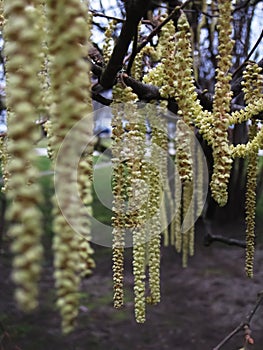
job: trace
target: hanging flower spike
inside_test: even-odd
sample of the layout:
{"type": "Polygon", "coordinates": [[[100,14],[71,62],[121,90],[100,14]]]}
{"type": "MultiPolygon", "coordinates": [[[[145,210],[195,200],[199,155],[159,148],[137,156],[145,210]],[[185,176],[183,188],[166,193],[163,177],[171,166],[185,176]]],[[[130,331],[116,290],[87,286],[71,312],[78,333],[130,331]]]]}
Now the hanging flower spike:
{"type": "Polygon", "coordinates": [[[111,20],[113,21],[110,21],[108,26],[104,33],[105,37],[105,39],[102,52],[103,52],[104,63],[107,64],[111,56],[113,49],[114,44],[113,39],[113,34],[116,27],[117,23],[115,20],[111,20]]]}
{"type": "Polygon", "coordinates": [[[175,29],[172,21],[169,21],[162,29],[160,39],[158,45],[157,52],[158,50],[157,57],[160,55],[161,61],[157,66],[150,70],[148,74],[143,77],[143,82],[148,84],[152,84],[161,88],[160,92],[163,97],[167,97],[172,92],[171,88],[173,83],[173,66],[174,46],[173,35],[174,37],[175,29]]]}
{"type": "MultiPolygon", "coordinates": [[[[78,181],[80,196],[85,207],[87,211],[87,216],[92,216],[92,204],[93,200],[92,191],[92,182],[93,160],[93,145],[94,144],[90,143],[86,152],[80,161],[78,171],[78,181]]],[[[79,241],[80,267],[80,277],[86,277],[90,275],[95,267],[95,262],[92,256],[94,252],[90,245],[91,235],[91,222],[88,220],[85,227],[85,236],[77,235],[79,241]]]]}
{"type": "MultiPolygon", "coordinates": [[[[156,184],[155,190],[156,192],[156,196],[159,200],[159,203],[155,203],[157,204],[156,211],[160,210],[161,219],[161,224],[160,229],[163,233],[164,239],[164,246],[168,246],[169,242],[168,223],[168,206],[166,206],[167,202],[168,202],[173,214],[172,207],[173,205],[171,192],[169,187],[168,178],[168,127],[167,120],[163,117],[162,113],[165,113],[167,109],[167,101],[162,101],[160,105],[155,109],[153,114],[153,109],[152,105],[149,105],[148,112],[147,116],[150,123],[151,129],[151,155],[150,162],[156,167],[156,171],[154,171],[159,179],[156,184]]],[[[158,232],[152,234],[156,234],[159,235],[159,232],[158,232]]]]}
{"type": "Polygon", "coordinates": [[[125,138],[126,138],[124,148],[126,148],[127,162],[127,182],[129,185],[127,188],[127,207],[125,223],[126,229],[132,234],[133,244],[133,264],[134,286],[135,318],[138,323],[145,323],[145,306],[146,300],[145,295],[146,263],[145,259],[146,249],[146,217],[147,189],[145,185],[145,180],[144,176],[146,168],[146,165],[143,159],[145,151],[145,127],[144,120],[142,121],[136,105],[137,96],[133,94],[130,88],[125,88],[126,97],[125,118],[127,121],[126,128],[127,132],[125,138]]]}
{"type": "MultiPolygon", "coordinates": [[[[248,277],[253,278],[254,249],[255,242],[255,221],[256,199],[257,175],[258,152],[253,153],[255,154],[250,155],[248,159],[247,172],[246,195],[246,200],[245,204],[246,210],[246,272],[248,277]]],[[[254,120],[250,128],[250,133],[249,138],[253,138],[256,134],[257,130],[257,124],[254,120]]]]}
{"type": "Polygon", "coordinates": [[[10,250],[14,253],[12,278],[16,284],[15,297],[20,308],[26,311],[34,310],[38,304],[37,298],[38,294],[38,283],[40,275],[43,250],[41,242],[42,228],[42,215],[38,208],[41,201],[41,192],[40,187],[36,182],[38,171],[35,166],[36,154],[34,148],[38,138],[38,130],[35,122],[37,107],[39,103],[39,83],[37,78],[40,68],[39,54],[41,50],[39,38],[39,32],[37,10],[30,1],[22,0],[14,1],[4,1],[4,13],[6,20],[4,27],[4,33],[7,77],[6,98],[8,117],[8,138],[7,149],[10,159],[7,163],[7,174],[9,174],[7,197],[11,204],[10,208],[7,212],[7,218],[10,222],[9,233],[13,240],[10,250]]]}
{"type": "Polygon", "coordinates": [[[215,200],[220,206],[224,206],[227,202],[228,198],[228,185],[232,163],[231,153],[228,143],[228,136],[227,132],[231,100],[232,98],[231,86],[230,85],[231,75],[229,72],[232,57],[231,55],[234,43],[230,37],[232,33],[231,16],[232,7],[230,0],[219,0],[218,5],[219,12],[218,27],[219,44],[218,49],[218,67],[216,71],[216,81],[213,108],[214,121],[213,126],[213,134],[214,140],[212,144],[213,152],[213,172],[210,187],[211,187],[212,195],[215,200]]]}
{"type": "MultiPolygon", "coordinates": [[[[78,123],[83,118],[88,116],[92,110],[89,94],[90,84],[89,78],[90,66],[83,58],[86,54],[90,31],[88,24],[86,5],[78,0],[69,0],[65,11],[65,1],[47,1],[47,8],[49,39],[49,51],[51,88],[53,99],[51,119],[52,125],[52,136],[51,143],[54,162],[57,162],[57,157],[60,146],[68,132],[74,126],[79,129],[71,133],[71,145],[67,145],[66,157],[61,157],[56,165],[57,175],[62,174],[64,180],[56,184],[56,190],[60,195],[60,209],[54,196],[54,218],[53,227],[55,235],[53,242],[55,274],[55,281],[57,292],[57,305],[60,310],[62,321],[62,332],[67,333],[73,330],[76,318],[78,313],[80,276],[82,263],[81,259],[83,251],[79,246],[80,241],[77,235],[81,234],[85,238],[90,226],[89,219],[87,215],[88,210],[84,207],[79,211],[76,194],[78,190],[78,185],[74,176],[76,169],[72,168],[72,161],[76,156],[75,151],[84,139],[88,145],[92,144],[92,133],[93,127],[91,118],[88,122],[89,130],[82,130],[78,123]],[[67,218],[73,225],[75,232],[62,215],[66,214],[67,218]],[[65,186],[65,184],[71,184],[71,186],[65,186]]],[[[85,190],[84,196],[90,206],[90,185],[85,190]]],[[[89,165],[85,172],[86,179],[88,179],[90,171],[89,165]]],[[[85,247],[85,255],[87,252],[87,247],[85,247]]],[[[80,175],[84,175],[81,169],[80,175]]]]}
{"type": "MultiPolygon", "coordinates": [[[[147,215],[147,246],[149,275],[149,282],[150,294],[147,298],[147,302],[151,304],[156,304],[160,302],[161,295],[160,290],[160,258],[161,234],[163,231],[164,240],[164,244],[168,246],[169,240],[167,225],[167,215],[165,205],[165,192],[167,188],[168,175],[167,174],[167,124],[162,120],[162,116],[157,113],[152,113],[152,106],[149,106],[147,115],[150,125],[152,133],[151,142],[151,155],[149,161],[145,180],[148,184],[147,215]]],[[[168,106],[162,106],[160,111],[168,106]]]]}
{"type": "Polygon", "coordinates": [[[161,204],[162,190],[160,184],[163,181],[160,177],[160,173],[155,167],[153,161],[154,158],[152,158],[150,166],[148,166],[147,171],[145,175],[148,174],[146,180],[149,184],[149,192],[147,202],[147,228],[148,238],[147,245],[148,255],[149,277],[150,296],[147,298],[147,302],[151,304],[156,304],[160,302],[161,295],[160,292],[160,259],[161,233],[162,229],[161,224],[161,210],[160,206],[161,204]]]}
{"type": "Polygon", "coordinates": [[[114,307],[119,308],[123,306],[124,300],[123,282],[124,260],[124,245],[125,223],[126,197],[126,188],[127,186],[125,176],[125,166],[122,160],[121,153],[123,146],[123,139],[125,132],[123,126],[123,115],[120,110],[120,103],[122,99],[123,87],[118,84],[113,87],[113,98],[115,102],[112,107],[112,141],[113,183],[112,187],[113,197],[113,203],[112,207],[113,215],[112,219],[113,231],[113,240],[112,247],[113,253],[112,257],[113,261],[113,290],[114,294],[113,297],[114,307]]]}
{"type": "Polygon", "coordinates": [[[202,108],[197,98],[197,94],[195,88],[193,74],[193,65],[191,41],[190,27],[186,15],[182,12],[178,21],[178,30],[175,35],[175,48],[174,57],[173,78],[173,86],[174,96],[178,104],[179,114],[187,125],[191,127],[196,118],[203,116],[202,108]]]}
{"type": "Polygon", "coordinates": [[[5,137],[1,137],[0,135],[0,153],[1,167],[3,182],[1,189],[1,190],[3,193],[7,192],[8,185],[8,181],[10,176],[10,173],[8,173],[8,166],[7,166],[10,159],[10,155],[8,153],[8,149],[7,142],[8,144],[8,139],[5,135],[5,137]]]}
{"type": "MultiPolygon", "coordinates": [[[[192,207],[189,208],[193,194],[193,163],[191,147],[191,132],[189,128],[185,124],[182,120],[177,121],[176,146],[176,153],[175,157],[176,163],[176,167],[181,181],[182,191],[183,192],[182,199],[182,219],[184,220],[188,212],[192,207]]],[[[185,268],[187,265],[188,256],[189,252],[193,255],[194,247],[194,226],[192,225],[186,232],[182,232],[181,221],[181,216],[177,218],[179,224],[176,228],[178,232],[176,232],[176,239],[179,242],[176,242],[176,247],[179,252],[182,247],[182,264],[185,268]]],[[[181,210],[179,210],[179,213],[181,214],[181,210]]]]}
{"type": "MultiPolygon", "coordinates": [[[[258,151],[256,150],[248,156],[247,176],[246,193],[246,255],[246,272],[248,277],[253,277],[253,272],[255,236],[255,221],[256,199],[257,175],[258,155],[258,151]]],[[[244,97],[246,103],[253,103],[254,99],[260,98],[262,95],[262,87],[263,79],[261,74],[261,68],[259,68],[257,64],[251,64],[249,63],[246,68],[243,74],[244,79],[242,83],[243,87],[244,97]]],[[[249,140],[253,140],[257,133],[257,123],[255,119],[252,119],[252,124],[250,127],[249,140]]]]}
{"type": "Polygon", "coordinates": [[[263,99],[262,95],[257,98],[258,99],[253,99],[253,101],[249,103],[248,104],[245,108],[239,111],[232,112],[230,117],[229,120],[228,125],[236,124],[241,123],[247,121],[257,115],[261,112],[263,111],[263,99]]]}

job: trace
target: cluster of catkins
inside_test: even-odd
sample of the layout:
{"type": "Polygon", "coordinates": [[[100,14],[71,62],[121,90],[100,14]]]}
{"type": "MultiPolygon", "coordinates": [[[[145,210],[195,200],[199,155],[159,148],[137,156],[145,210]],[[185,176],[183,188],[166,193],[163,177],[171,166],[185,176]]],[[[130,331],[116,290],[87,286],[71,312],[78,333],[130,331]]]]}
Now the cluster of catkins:
{"type": "MultiPolygon", "coordinates": [[[[246,212],[247,237],[246,268],[248,276],[253,276],[255,195],[256,189],[256,170],[258,149],[263,146],[263,127],[259,131],[254,117],[263,110],[262,77],[259,67],[255,64],[248,64],[244,74],[243,88],[246,106],[243,110],[231,112],[231,54],[233,46],[231,17],[232,7],[230,0],[218,0],[218,50],[215,91],[211,111],[204,110],[197,97],[194,78],[190,28],[186,15],[178,8],[180,13],[176,30],[172,20],[163,25],[156,47],[147,45],[137,54],[131,71],[136,79],[159,88],[162,100],[156,105],[139,106],[137,96],[120,78],[113,89],[112,120],[113,206],[112,210],[113,242],[113,273],[114,305],[117,309],[124,304],[124,250],[127,243],[133,247],[134,298],[136,322],[144,323],[147,303],[157,304],[160,300],[160,248],[162,231],[165,244],[171,243],[182,256],[183,266],[187,266],[188,256],[194,254],[194,218],[202,206],[203,171],[201,158],[192,136],[196,127],[211,147],[213,156],[213,171],[210,186],[213,197],[221,207],[227,203],[229,181],[232,163],[235,157],[248,157],[246,212]],[[168,140],[167,121],[163,116],[167,109],[168,98],[174,98],[178,106],[178,120],[176,124],[176,137],[170,141],[176,149],[172,167],[173,181],[168,180],[168,140]],[[230,125],[252,120],[248,144],[232,146],[228,142],[228,129],[230,125]],[[147,135],[147,127],[151,128],[151,136],[147,135]]],[[[43,251],[41,240],[42,215],[39,209],[41,193],[37,180],[39,175],[35,164],[36,156],[34,148],[38,138],[36,119],[48,114],[45,126],[49,142],[49,154],[54,166],[56,191],[53,213],[55,282],[57,291],[57,303],[62,319],[62,329],[66,333],[72,330],[78,313],[79,288],[82,277],[88,275],[94,266],[93,251],[90,245],[92,205],[92,155],[93,151],[92,118],[88,117],[92,110],[90,94],[89,63],[84,59],[90,38],[90,24],[84,2],[77,0],[69,0],[64,11],[65,1],[45,1],[12,0],[0,2],[5,6],[1,20],[4,32],[7,80],[6,99],[8,113],[8,136],[1,140],[1,155],[3,171],[4,187],[11,204],[8,211],[9,231],[12,241],[11,249],[13,254],[13,279],[17,286],[15,296],[22,310],[33,310],[37,305],[38,289],[43,251]],[[79,207],[79,197],[84,206],[79,207]]],[[[113,45],[111,35],[115,25],[113,20],[105,32],[104,59],[107,64],[111,54],[113,45]]]]}
{"type": "Polygon", "coordinates": [[[37,119],[48,118],[45,127],[49,141],[49,154],[53,162],[56,177],[60,180],[55,182],[57,196],[54,196],[53,225],[54,276],[57,293],[57,303],[62,319],[62,330],[66,333],[73,329],[78,310],[79,290],[81,278],[90,274],[94,264],[92,257],[93,251],[89,243],[91,227],[89,218],[92,214],[92,156],[93,152],[92,117],[88,117],[92,110],[90,94],[89,65],[83,58],[86,54],[90,33],[86,7],[80,0],[69,0],[64,11],[65,2],[60,0],[55,2],[16,0],[18,1],[3,1],[5,22],[3,28],[5,43],[6,69],[7,78],[6,99],[8,115],[8,131],[2,147],[8,152],[2,156],[2,165],[4,169],[5,190],[10,201],[7,217],[10,222],[9,234],[12,239],[11,250],[14,255],[12,276],[16,286],[15,297],[20,307],[27,312],[33,309],[38,305],[38,285],[43,258],[43,250],[41,240],[43,221],[39,206],[41,199],[41,191],[37,180],[39,176],[36,166],[36,157],[35,146],[40,135],[37,119]],[[82,155],[78,154],[80,144],[78,140],[84,140],[86,146],[82,155]],[[70,133],[70,143],[65,142],[66,136],[75,125],[77,131],[70,133]],[[88,119],[88,128],[78,124],[84,117],[88,119]],[[83,205],[80,211],[78,203],[79,197],[83,205]]]}
{"type": "MultiPolygon", "coordinates": [[[[244,88],[246,107],[242,110],[231,113],[231,102],[232,98],[230,73],[233,47],[231,18],[232,8],[231,1],[219,0],[217,26],[219,44],[218,49],[215,92],[211,111],[204,110],[198,99],[194,82],[190,27],[186,15],[181,11],[176,30],[171,20],[162,28],[157,46],[154,48],[148,45],[136,56],[132,72],[136,79],[141,79],[144,83],[157,86],[163,99],[175,98],[178,105],[178,120],[176,124],[175,155],[175,182],[171,187],[177,191],[167,196],[170,213],[164,213],[171,218],[165,224],[169,223],[170,241],[182,255],[183,266],[187,266],[188,255],[194,254],[194,219],[202,209],[203,170],[201,154],[196,149],[191,137],[196,127],[213,150],[213,172],[210,185],[212,196],[220,206],[224,206],[228,199],[228,185],[233,159],[237,157],[249,157],[248,164],[246,209],[247,239],[246,270],[249,277],[253,276],[255,198],[256,188],[256,167],[258,150],[263,144],[263,128],[259,130],[254,117],[263,110],[262,85],[262,76],[256,63],[248,66],[244,74],[244,88]],[[228,138],[228,129],[230,125],[239,123],[252,120],[249,142],[243,145],[230,145],[228,138]],[[153,63],[153,68],[145,69],[146,56],[153,63]],[[183,222],[186,215],[188,222],[183,222]]],[[[129,226],[125,212],[129,194],[122,189],[131,186],[129,176],[124,180],[128,165],[117,156],[123,153],[123,139],[128,137],[123,126],[123,119],[117,112],[113,124],[113,142],[114,157],[116,164],[114,176],[116,183],[114,190],[114,209],[117,210],[113,219],[116,240],[122,244],[114,253],[113,264],[115,283],[114,294],[117,300],[116,307],[123,305],[123,252],[125,232],[129,226]]],[[[134,246],[135,313],[138,323],[144,320],[145,299],[146,294],[144,281],[147,264],[144,260],[149,258],[149,251],[145,254],[142,245],[145,235],[142,225],[140,236],[141,242],[137,246],[135,239],[134,246]],[[138,268],[138,258],[144,267],[138,268]]],[[[136,109],[136,99],[128,88],[116,87],[114,101],[134,103],[132,117],[139,113],[136,109]]],[[[160,221],[157,230],[162,231],[164,235],[164,244],[168,243],[167,229],[162,226],[163,219],[160,195],[166,186],[165,181],[156,196],[154,209],[150,206],[153,214],[160,209],[160,221]]],[[[151,143],[155,143],[155,130],[145,109],[144,118],[148,119],[151,126],[151,143]]],[[[150,188],[154,188],[158,174],[164,175],[164,171],[159,169],[152,178],[150,188]]],[[[142,179],[146,171],[142,162],[136,179],[142,179]]],[[[159,242],[157,242],[153,250],[158,257],[159,242]]],[[[165,123],[160,118],[158,122],[160,130],[165,123]]],[[[157,158],[156,163],[161,164],[162,158],[157,158]]],[[[149,250],[151,239],[146,245],[149,250]]],[[[167,151],[164,144],[160,148],[167,151]]],[[[160,105],[166,108],[163,100],[160,105]]],[[[167,129],[164,139],[168,138],[167,129]]],[[[133,236],[137,238],[135,229],[133,236]]],[[[155,152],[151,150],[152,157],[155,152]]],[[[125,119],[130,119],[126,114],[125,119]]],[[[141,191],[140,196],[144,198],[141,191]]],[[[129,130],[128,135],[132,135],[129,130]]],[[[163,153],[159,151],[159,156],[163,153]]]]}

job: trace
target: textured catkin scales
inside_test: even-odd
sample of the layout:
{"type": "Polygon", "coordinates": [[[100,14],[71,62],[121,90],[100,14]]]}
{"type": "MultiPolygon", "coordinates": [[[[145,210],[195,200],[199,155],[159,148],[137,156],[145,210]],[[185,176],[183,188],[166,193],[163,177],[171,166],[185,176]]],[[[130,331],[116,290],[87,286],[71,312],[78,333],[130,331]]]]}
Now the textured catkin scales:
{"type": "MultiPolygon", "coordinates": [[[[85,206],[87,215],[92,217],[92,203],[93,199],[92,195],[93,161],[93,143],[91,140],[85,153],[82,157],[79,163],[78,170],[78,185],[80,196],[82,202],[85,206]]],[[[95,268],[95,262],[92,256],[94,253],[94,251],[89,243],[91,239],[91,223],[89,220],[85,220],[86,224],[84,234],[75,236],[78,240],[80,263],[80,277],[86,277],[92,273],[92,269],[95,268]]]]}
{"type": "Polygon", "coordinates": [[[6,150],[9,154],[5,172],[8,179],[8,186],[7,197],[12,203],[7,213],[7,219],[11,222],[9,233],[13,240],[10,250],[14,253],[12,278],[16,284],[15,297],[21,309],[28,311],[33,309],[37,306],[38,284],[41,269],[42,251],[41,239],[42,215],[38,208],[41,198],[40,187],[36,182],[38,172],[34,165],[36,155],[34,149],[34,145],[38,137],[37,127],[35,123],[37,108],[39,101],[39,83],[37,78],[40,68],[39,52],[41,51],[40,44],[40,36],[38,24],[37,8],[38,2],[33,6],[31,1],[19,0],[21,1],[4,1],[4,13],[6,21],[4,27],[7,82],[6,91],[6,99],[8,114],[8,138],[6,150]]]}
{"type": "Polygon", "coordinates": [[[112,208],[113,214],[112,220],[113,230],[113,239],[112,248],[113,252],[112,256],[113,262],[113,300],[115,308],[120,308],[124,304],[123,282],[124,260],[124,246],[125,220],[126,182],[124,174],[125,174],[125,166],[120,156],[123,145],[123,141],[124,133],[122,113],[120,113],[120,103],[122,99],[122,92],[123,90],[121,86],[117,84],[113,89],[113,95],[115,103],[112,108],[112,136],[113,144],[112,142],[113,168],[113,204],[112,208]]]}
{"type": "MultiPolygon", "coordinates": [[[[246,272],[249,277],[253,277],[253,271],[255,243],[255,222],[256,200],[257,177],[258,155],[258,151],[256,148],[253,153],[251,152],[248,156],[246,192],[246,200],[245,204],[246,210],[246,272]]],[[[251,64],[249,63],[246,68],[243,74],[244,79],[242,83],[245,101],[247,104],[253,101],[255,97],[260,98],[262,93],[263,85],[263,78],[261,74],[260,75],[262,69],[256,64],[251,64]]],[[[250,142],[256,137],[258,129],[257,123],[255,119],[252,119],[250,128],[249,137],[250,142]]]]}
{"type": "Polygon", "coordinates": [[[220,0],[218,3],[219,12],[218,27],[218,37],[219,41],[218,52],[218,67],[216,71],[216,81],[213,105],[213,111],[214,119],[213,126],[214,142],[212,143],[213,153],[213,159],[214,163],[213,168],[213,172],[210,186],[211,186],[212,195],[215,200],[220,206],[224,206],[227,202],[228,198],[228,185],[232,163],[231,153],[229,148],[227,131],[232,94],[230,85],[231,75],[229,72],[232,62],[232,51],[234,43],[231,39],[232,30],[231,17],[232,6],[230,1],[220,0]]]}
{"type": "MultiPolygon", "coordinates": [[[[246,272],[248,277],[253,277],[254,254],[255,246],[255,221],[256,199],[257,176],[258,152],[256,152],[248,157],[247,173],[246,194],[246,200],[245,204],[246,210],[246,267],[246,272]]],[[[250,138],[252,138],[256,135],[257,129],[257,125],[255,121],[253,121],[250,130],[250,138]]]]}
{"type": "Polygon", "coordinates": [[[4,194],[7,190],[8,186],[8,180],[10,176],[7,165],[9,160],[10,160],[10,154],[8,153],[8,149],[7,145],[8,141],[8,137],[1,137],[0,140],[0,152],[1,168],[3,180],[1,190],[4,194]]]}
{"type": "Polygon", "coordinates": [[[146,139],[145,134],[146,130],[145,119],[145,109],[136,106],[137,96],[132,93],[131,89],[118,84],[113,90],[114,101],[123,103],[113,105],[113,118],[112,122],[113,130],[113,193],[114,197],[113,204],[113,272],[114,306],[118,308],[122,306],[124,302],[123,288],[124,250],[124,235],[132,236],[133,253],[134,296],[135,310],[135,318],[138,323],[146,322],[146,301],[155,304],[160,301],[160,248],[161,226],[160,200],[162,191],[161,176],[163,159],[160,163],[160,147],[155,142],[161,142],[161,138],[154,136],[154,147],[152,147],[150,159],[145,158],[146,139]],[[146,284],[147,266],[149,273],[149,295],[146,299],[146,284]]]}
{"type": "Polygon", "coordinates": [[[133,241],[133,264],[134,286],[135,318],[138,323],[142,323],[145,322],[145,310],[146,298],[145,296],[146,264],[145,258],[146,254],[146,212],[147,190],[143,176],[144,168],[145,134],[145,129],[144,124],[141,123],[136,104],[131,104],[128,108],[126,116],[128,122],[125,128],[128,130],[127,137],[127,152],[128,157],[127,164],[127,180],[130,185],[127,189],[128,205],[126,215],[127,216],[126,227],[132,235],[133,241]]]}
{"type": "MultiPolygon", "coordinates": [[[[91,251],[86,239],[89,235],[90,226],[87,216],[85,207],[79,209],[76,195],[80,190],[81,196],[89,209],[91,203],[90,192],[91,188],[90,183],[85,187],[84,181],[90,181],[91,165],[90,159],[81,160],[78,183],[74,176],[76,170],[74,162],[77,156],[76,152],[82,145],[80,140],[87,140],[86,144],[90,146],[92,142],[92,125],[88,131],[83,129],[83,125],[77,123],[92,111],[89,96],[90,83],[88,77],[90,68],[88,63],[82,59],[86,54],[86,47],[89,37],[89,29],[86,15],[87,11],[83,3],[77,0],[67,1],[67,11],[61,11],[65,1],[47,2],[48,31],[49,35],[49,52],[51,87],[53,102],[51,120],[52,124],[51,143],[52,153],[56,167],[56,172],[60,179],[55,190],[60,194],[59,208],[55,197],[54,200],[54,221],[53,226],[55,234],[53,245],[54,255],[55,277],[57,292],[57,302],[62,318],[62,329],[65,334],[73,329],[75,320],[78,313],[78,293],[80,281],[80,274],[90,273],[89,268],[93,265],[92,260],[88,261],[91,251]],[[57,158],[60,145],[73,126],[75,127],[70,134],[70,144],[65,143],[63,157],[57,158]],[[64,214],[74,228],[74,230],[65,219],[64,214]],[[83,239],[78,237],[79,234],[84,235],[83,239]]],[[[92,150],[88,146],[88,152],[92,152],[92,150]]],[[[89,126],[92,120],[88,120],[89,126]]]]}
{"type": "Polygon", "coordinates": [[[117,23],[115,20],[111,20],[104,34],[105,36],[105,41],[104,43],[102,53],[103,51],[103,56],[105,64],[107,64],[111,56],[114,44],[113,38],[113,34],[117,23]]]}

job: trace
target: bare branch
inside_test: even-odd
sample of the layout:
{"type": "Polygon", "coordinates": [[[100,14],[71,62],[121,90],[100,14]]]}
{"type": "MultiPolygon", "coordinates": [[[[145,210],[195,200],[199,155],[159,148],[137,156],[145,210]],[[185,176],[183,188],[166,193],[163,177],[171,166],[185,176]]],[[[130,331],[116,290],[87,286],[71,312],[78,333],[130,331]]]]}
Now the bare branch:
{"type": "Polygon", "coordinates": [[[233,239],[235,238],[230,238],[219,235],[214,235],[210,233],[207,233],[204,238],[204,244],[205,246],[209,246],[214,242],[219,242],[224,243],[228,245],[241,247],[242,248],[246,248],[246,242],[241,240],[233,239]]]}
{"type": "Polygon", "coordinates": [[[245,333],[248,327],[250,330],[250,324],[256,312],[259,308],[263,302],[263,291],[262,291],[258,293],[258,297],[257,301],[254,306],[250,313],[246,316],[244,321],[242,322],[221,341],[217,346],[213,348],[213,350],[217,350],[221,349],[223,345],[227,343],[232,337],[244,329],[245,333]]]}
{"type": "Polygon", "coordinates": [[[131,6],[127,6],[126,13],[127,11],[126,20],[123,24],[120,35],[113,50],[112,54],[108,63],[105,69],[100,78],[100,84],[106,89],[111,88],[114,84],[116,77],[117,73],[121,70],[123,64],[123,60],[127,52],[132,39],[136,34],[138,25],[142,17],[150,4],[150,0],[145,0],[144,2],[140,1],[132,2],[131,6]]]}

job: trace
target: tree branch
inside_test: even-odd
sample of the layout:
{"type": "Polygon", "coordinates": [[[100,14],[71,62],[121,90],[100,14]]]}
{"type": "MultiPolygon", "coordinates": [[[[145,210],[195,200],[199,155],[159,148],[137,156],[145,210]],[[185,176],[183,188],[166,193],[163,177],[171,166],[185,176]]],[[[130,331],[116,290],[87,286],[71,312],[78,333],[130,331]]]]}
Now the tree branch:
{"type": "Polygon", "coordinates": [[[233,238],[229,238],[219,235],[212,235],[211,233],[207,233],[204,238],[204,245],[208,247],[209,246],[214,242],[219,242],[224,243],[228,245],[241,247],[242,248],[246,248],[246,242],[241,240],[238,240],[233,238]]]}
{"type": "Polygon", "coordinates": [[[242,330],[244,330],[246,334],[247,328],[250,329],[250,324],[256,312],[259,308],[260,306],[263,302],[263,292],[262,290],[259,294],[258,292],[258,299],[254,307],[248,315],[246,316],[244,321],[242,322],[221,341],[217,346],[213,348],[213,350],[217,350],[221,349],[223,345],[227,343],[231,338],[242,330]]]}
{"type": "Polygon", "coordinates": [[[166,19],[155,28],[153,30],[141,43],[138,47],[137,49],[137,53],[139,53],[147,44],[147,43],[151,41],[155,35],[156,35],[161,31],[162,27],[166,25],[170,20],[174,19],[174,18],[178,12],[184,9],[192,0],[188,0],[180,6],[176,6],[166,19]]]}
{"type": "Polygon", "coordinates": [[[133,37],[136,34],[138,25],[145,12],[146,12],[150,4],[151,0],[147,0],[143,1],[134,1],[130,3],[132,4],[127,4],[126,9],[127,14],[126,16],[126,20],[123,24],[120,35],[113,50],[112,54],[108,63],[105,69],[100,78],[100,83],[103,88],[107,89],[111,88],[114,84],[117,74],[121,70],[123,63],[123,61],[133,37]]]}
{"type": "MultiPolygon", "coordinates": [[[[100,17],[105,18],[109,20],[113,20],[120,23],[124,23],[125,21],[125,19],[117,17],[107,15],[103,13],[95,11],[95,10],[90,9],[89,12],[95,17],[100,17]]],[[[153,23],[149,20],[142,20],[142,23],[148,25],[153,25],[153,23]]]]}

